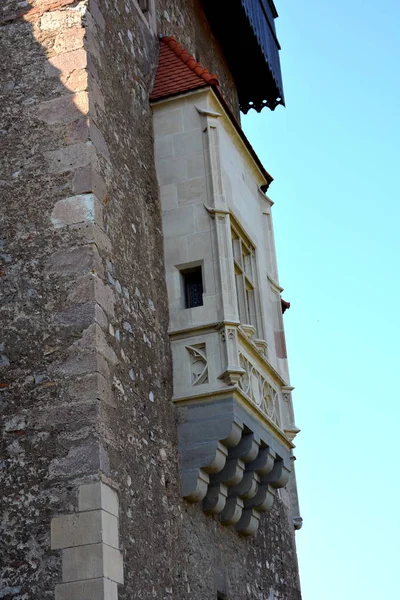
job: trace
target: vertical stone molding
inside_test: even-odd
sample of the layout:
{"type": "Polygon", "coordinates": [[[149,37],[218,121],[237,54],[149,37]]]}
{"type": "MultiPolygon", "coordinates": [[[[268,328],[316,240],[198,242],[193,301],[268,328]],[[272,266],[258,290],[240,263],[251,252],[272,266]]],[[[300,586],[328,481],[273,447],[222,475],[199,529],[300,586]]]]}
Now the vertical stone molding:
{"type": "Polygon", "coordinates": [[[294,414],[292,399],[292,392],[294,388],[291,386],[283,386],[282,389],[282,393],[285,422],[284,423],[284,430],[286,435],[291,442],[301,430],[295,425],[294,414]]]}
{"type": "Polygon", "coordinates": [[[235,326],[229,327],[224,324],[220,329],[220,344],[222,359],[222,372],[218,377],[228,385],[233,385],[239,382],[244,373],[244,369],[240,365],[237,334],[237,327],[235,326]]]}
{"type": "Polygon", "coordinates": [[[62,583],[55,587],[55,600],[117,600],[118,596],[117,584],[123,584],[123,561],[122,554],[119,548],[119,505],[117,493],[110,487],[101,481],[93,483],[80,485],[78,495],[78,513],[53,518],[51,522],[51,549],[56,550],[62,549],[62,583]]]}
{"type": "Polygon", "coordinates": [[[235,292],[235,285],[233,269],[233,259],[229,210],[224,193],[221,163],[218,119],[223,115],[219,113],[195,107],[200,116],[202,125],[204,161],[206,167],[207,209],[214,218],[214,228],[217,252],[216,257],[218,265],[221,300],[221,319],[237,321],[238,319],[235,292]]]}

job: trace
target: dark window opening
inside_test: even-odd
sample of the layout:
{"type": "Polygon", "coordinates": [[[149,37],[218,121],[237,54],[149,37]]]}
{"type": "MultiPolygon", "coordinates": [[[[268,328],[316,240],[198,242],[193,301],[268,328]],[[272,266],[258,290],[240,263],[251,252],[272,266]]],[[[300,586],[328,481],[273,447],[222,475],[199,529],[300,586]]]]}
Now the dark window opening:
{"type": "Polygon", "coordinates": [[[149,0],[139,0],[139,5],[142,12],[148,12],[149,10],[149,0]]]}
{"type": "Polygon", "coordinates": [[[184,285],[185,303],[185,308],[192,308],[204,305],[203,304],[203,287],[202,270],[201,266],[196,267],[181,271],[184,285]]]}

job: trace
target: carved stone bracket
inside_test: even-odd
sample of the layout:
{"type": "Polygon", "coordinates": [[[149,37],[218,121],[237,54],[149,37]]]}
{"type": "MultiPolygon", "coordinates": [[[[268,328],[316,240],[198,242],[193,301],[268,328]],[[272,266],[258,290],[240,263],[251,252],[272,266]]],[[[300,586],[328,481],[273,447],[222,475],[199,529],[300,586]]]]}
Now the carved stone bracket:
{"type": "Polygon", "coordinates": [[[288,423],[284,430],[285,434],[291,442],[301,430],[295,425],[294,420],[294,414],[292,400],[292,392],[294,388],[290,386],[286,386],[282,388],[282,397],[286,408],[286,412],[288,423]]]}
{"type": "Polygon", "coordinates": [[[272,509],[277,489],[286,485],[290,471],[290,450],[278,441],[259,420],[246,411],[233,395],[216,400],[193,400],[185,406],[179,408],[180,424],[178,429],[182,494],[189,502],[203,501],[203,510],[208,514],[216,515],[223,525],[234,525],[238,533],[246,536],[253,535],[257,530],[261,514],[272,509]]]}
{"type": "Polygon", "coordinates": [[[253,325],[247,324],[241,324],[240,327],[241,330],[247,338],[251,341],[252,341],[256,333],[256,329],[253,325]]]}
{"type": "Polygon", "coordinates": [[[239,355],[237,333],[237,327],[235,326],[230,327],[224,325],[220,330],[221,348],[223,359],[224,370],[218,377],[228,385],[234,385],[239,382],[244,373],[244,370],[239,363],[239,355]]]}

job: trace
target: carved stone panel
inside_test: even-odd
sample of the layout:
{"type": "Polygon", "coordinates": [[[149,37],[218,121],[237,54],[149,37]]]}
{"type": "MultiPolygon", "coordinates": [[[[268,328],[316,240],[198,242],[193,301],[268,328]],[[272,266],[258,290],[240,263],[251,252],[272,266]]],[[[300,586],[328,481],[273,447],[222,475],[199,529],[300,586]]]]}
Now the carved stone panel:
{"type": "Polygon", "coordinates": [[[206,352],[206,346],[203,342],[203,344],[199,344],[188,346],[186,348],[190,356],[191,378],[192,386],[208,383],[208,364],[206,352]]]}
{"type": "Polygon", "coordinates": [[[240,364],[244,372],[238,383],[241,390],[276,424],[281,428],[281,421],[279,403],[279,393],[267,379],[248,359],[245,355],[239,352],[240,364]]]}

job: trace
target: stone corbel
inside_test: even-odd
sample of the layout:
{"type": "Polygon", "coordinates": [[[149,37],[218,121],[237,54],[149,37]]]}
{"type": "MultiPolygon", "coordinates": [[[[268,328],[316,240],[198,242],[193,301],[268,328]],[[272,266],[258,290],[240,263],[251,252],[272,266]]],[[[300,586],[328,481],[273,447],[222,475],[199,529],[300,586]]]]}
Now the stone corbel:
{"type": "Polygon", "coordinates": [[[224,324],[219,330],[220,336],[220,342],[223,370],[223,371],[218,378],[228,385],[236,385],[245,372],[243,368],[240,366],[237,333],[237,326],[235,325],[229,327],[224,324]]]}
{"type": "Polygon", "coordinates": [[[253,342],[256,347],[258,351],[264,358],[268,359],[268,345],[266,341],[262,339],[253,339],[253,342]]]}
{"type": "Polygon", "coordinates": [[[262,512],[271,510],[276,494],[277,489],[286,485],[290,471],[290,452],[280,445],[261,424],[248,415],[237,405],[234,397],[228,397],[217,401],[197,401],[180,408],[179,445],[181,471],[182,493],[186,500],[193,502],[203,501],[203,509],[207,514],[216,515],[223,525],[234,525],[237,532],[244,536],[252,535],[256,532],[262,512]]]}
{"type": "Polygon", "coordinates": [[[240,328],[243,333],[249,340],[249,341],[253,341],[253,339],[256,333],[256,329],[253,325],[247,324],[242,324],[241,323],[240,328]]]}
{"type": "Polygon", "coordinates": [[[291,442],[301,430],[295,425],[294,420],[294,414],[292,400],[292,392],[294,388],[291,386],[284,386],[281,388],[283,400],[285,408],[285,424],[284,430],[285,434],[291,442]]]}

